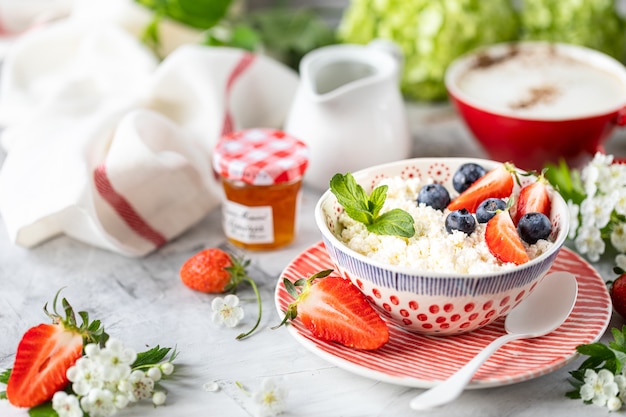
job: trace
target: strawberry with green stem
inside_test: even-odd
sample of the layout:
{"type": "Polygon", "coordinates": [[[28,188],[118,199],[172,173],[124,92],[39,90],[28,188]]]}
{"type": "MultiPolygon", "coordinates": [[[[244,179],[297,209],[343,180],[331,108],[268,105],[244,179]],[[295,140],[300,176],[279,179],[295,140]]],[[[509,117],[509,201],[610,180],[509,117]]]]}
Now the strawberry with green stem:
{"type": "Polygon", "coordinates": [[[307,279],[302,279],[292,282],[285,278],[283,281],[287,292],[296,300],[288,306],[283,321],[273,329],[299,317],[305,327],[309,329],[314,336],[325,341],[336,342],[355,349],[374,350],[383,346],[389,339],[389,331],[387,325],[370,304],[363,293],[348,280],[337,276],[329,276],[333,270],[324,270],[313,275],[307,279]]]}
{"type": "Polygon", "coordinates": [[[238,340],[248,337],[256,330],[260,323],[262,315],[262,304],[260,294],[256,284],[253,279],[249,277],[247,271],[250,261],[245,259],[232,256],[220,248],[207,248],[191,256],[182,266],[179,272],[180,278],[185,285],[194,290],[206,293],[235,293],[238,287],[242,282],[246,282],[252,287],[256,297],[258,308],[257,320],[252,329],[237,336],[238,340]]]}
{"type": "Polygon", "coordinates": [[[40,324],[29,329],[23,336],[18,346],[15,361],[7,382],[6,391],[7,398],[11,404],[17,407],[33,407],[50,400],[56,392],[65,388],[68,384],[67,371],[82,356],[83,346],[89,343],[97,343],[104,344],[108,338],[98,319],[90,323],[88,313],[83,311],[78,313],[82,321],[80,326],[77,322],[75,313],[65,298],[61,299],[65,317],[58,313],[56,307],[59,293],[56,293],[53,303],[53,313],[48,312],[46,303],[43,310],[52,320],[52,324],[40,324]]]}

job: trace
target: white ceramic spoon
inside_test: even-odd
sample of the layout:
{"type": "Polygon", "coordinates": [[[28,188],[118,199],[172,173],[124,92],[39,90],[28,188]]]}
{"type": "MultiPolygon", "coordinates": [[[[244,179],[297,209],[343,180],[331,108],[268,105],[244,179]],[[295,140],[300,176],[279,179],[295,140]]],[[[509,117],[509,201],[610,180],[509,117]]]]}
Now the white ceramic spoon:
{"type": "Polygon", "coordinates": [[[492,342],[480,353],[453,375],[436,386],[422,393],[411,400],[410,407],[415,410],[426,410],[452,401],[460,395],[471,378],[484,362],[498,349],[506,343],[517,339],[538,337],[549,333],[556,329],[564,322],[571,312],[576,300],[578,289],[575,276],[566,272],[556,272],[546,276],[529,296],[508,313],[505,322],[505,329],[508,334],[501,336],[492,342]]]}

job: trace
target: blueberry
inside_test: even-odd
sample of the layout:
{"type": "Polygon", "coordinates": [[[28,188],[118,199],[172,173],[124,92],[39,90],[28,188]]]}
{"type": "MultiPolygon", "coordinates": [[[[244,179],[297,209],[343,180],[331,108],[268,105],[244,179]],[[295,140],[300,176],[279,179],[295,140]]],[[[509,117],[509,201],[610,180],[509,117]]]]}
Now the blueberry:
{"type": "Polygon", "coordinates": [[[548,217],[542,213],[536,212],[532,212],[524,215],[519,220],[517,228],[518,233],[522,240],[530,244],[534,244],[541,239],[547,239],[551,231],[551,223],[548,217]]]}
{"type": "Polygon", "coordinates": [[[447,190],[443,185],[434,183],[423,186],[420,190],[418,194],[417,201],[418,204],[424,204],[433,208],[437,210],[442,210],[447,207],[451,200],[449,194],[447,190]]]}
{"type": "Polygon", "coordinates": [[[454,189],[461,194],[464,191],[478,179],[484,175],[485,175],[486,171],[483,167],[475,163],[465,163],[459,167],[453,176],[452,181],[454,189]]]}
{"type": "Polygon", "coordinates": [[[502,210],[506,209],[506,203],[502,199],[494,198],[488,198],[481,203],[477,208],[476,213],[476,220],[480,223],[486,223],[495,215],[497,210],[502,210]]]}
{"type": "Polygon", "coordinates": [[[452,233],[454,230],[458,230],[468,235],[474,231],[476,227],[476,221],[474,217],[467,209],[464,208],[459,210],[453,211],[449,213],[445,220],[445,226],[448,233],[452,233]]]}

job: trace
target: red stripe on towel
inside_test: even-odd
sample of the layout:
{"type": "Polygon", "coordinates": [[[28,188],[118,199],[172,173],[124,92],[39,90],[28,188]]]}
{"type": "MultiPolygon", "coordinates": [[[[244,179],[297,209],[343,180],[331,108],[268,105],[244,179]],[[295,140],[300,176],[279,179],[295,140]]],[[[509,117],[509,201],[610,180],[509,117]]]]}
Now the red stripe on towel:
{"type": "Polygon", "coordinates": [[[234,83],[239,77],[250,65],[254,61],[255,57],[252,53],[244,53],[244,54],[229,76],[226,86],[225,97],[225,113],[222,130],[222,136],[232,132],[234,127],[231,113],[230,112],[230,91],[234,83]]]}
{"type": "Polygon", "coordinates": [[[100,164],[94,171],[94,181],[98,192],[105,201],[107,201],[122,219],[135,233],[159,247],[165,244],[167,240],[162,234],[150,226],[123,196],[116,191],[108,178],[104,164],[100,164]]]}

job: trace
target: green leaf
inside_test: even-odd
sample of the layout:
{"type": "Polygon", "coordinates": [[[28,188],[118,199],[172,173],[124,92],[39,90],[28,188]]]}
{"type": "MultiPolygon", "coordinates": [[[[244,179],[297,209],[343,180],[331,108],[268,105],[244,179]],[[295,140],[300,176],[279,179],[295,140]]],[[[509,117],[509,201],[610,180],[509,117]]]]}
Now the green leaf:
{"type": "Polygon", "coordinates": [[[49,401],[31,408],[27,411],[30,417],[58,417],[57,413],[52,407],[52,403],[49,401]]]}
{"type": "Polygon", "coordinates": [[[367,226],[368,231],[381,235],[387,235],[398,236],[408,238],[412,237],[415,233],[413,217],[405,211],[398,209],[394,209],[387,212],[378,217],[373,224],[367,226]]]}
{"type": "Polygon", "coordinates": [[[371,211],[373,217],[376,218],[379,214],[380,210],[383,206],[386,199],[388,187],[387,185],[383,185],[375,188],[372,192],[369,197],[369,207],[371,211]]]}
{"type": "Polygon", "coordinates": [[[338,201],[343,207],[347,215],[353,219],[364,224],[370,232],[382,235],[392,235],[410,238],[415,234],[414,226],[414,220],[410,214],[400,209],[394,209],[381,215],[378,215],[384,204],[388,187],[384,186],[376,187],[368,197],[364,189],[359,185],[351,174],[348,172],[345,176],[341,174],[335,174],[330,182],[331,191],[336,197],[338,201]]]}
{"type": "Polygon", "coordinates": [[[197,29],[204,30],[213,26],[226,16],[232,0],[135,0],[135,2],[154,11],[179,22],[197,29]]]}
{"type": "Polygon", "coordinates": [[[580,204],[586,197],[582,180],[580,176],[580,172],[574,169],[570,169],[566,162],[562,158],[558,165],[547,163],[545,169],[545,177],[550,183],[562,196],[566,201],[570,200],[576,204],[580,204]]]}
{"type": "Polygon", "coordinates": [[[147,351],[141,352],[137,354],[137,358],[133,364],[132,363],[132,368],[135,369],[141,367],[157,364],[158,363],[165,359],[165,358],[172,349],[170,348],[161,348],[158,344],[157,346],[147,351]]]}
{"type": "Polygon", "coordinates": [[[0,383],[5,384],[7,384],[11,373],[11,369],[7,369],[0,373],[0,383]]]}

